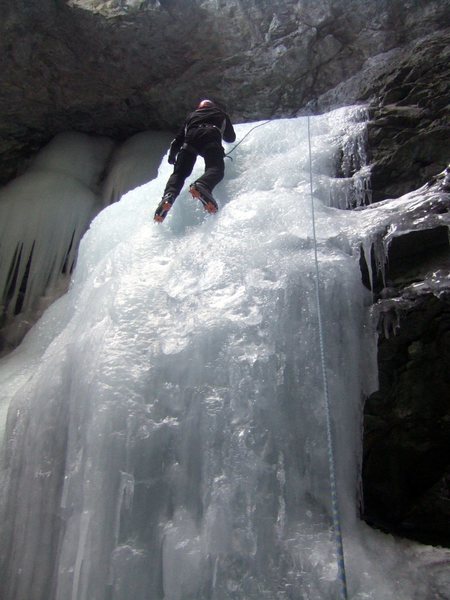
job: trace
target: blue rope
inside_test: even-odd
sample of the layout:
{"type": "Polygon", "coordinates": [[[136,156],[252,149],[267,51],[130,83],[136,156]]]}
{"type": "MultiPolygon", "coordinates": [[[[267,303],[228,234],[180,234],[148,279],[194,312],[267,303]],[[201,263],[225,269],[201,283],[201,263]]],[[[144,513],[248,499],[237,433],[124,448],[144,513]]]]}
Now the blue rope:
{"type": "Polygon", "coordinates": [[[268,124],[270,121],[270,119],[256,125],[249,130],[237,144],[235,144],[231,150],[225,154],[225,158],[230,158],[231,161],[232,159],[229,155],[240,145],[253,130],[264,125],[268,124]]]}
{"type": "Polygon", "coordinates": [[[330,404],[326,368],[323,333],[323,329],[320,304],[319,285],[319,263],[318,259],[314,204],[313,197],[312,168],[311,136],[310,129],[310,116],[307,117],[308,133],[309,163],[310,179],[310,191],[314,247],[315,269],[315,286],[318,321],[320,353],[323,382],[326,413],[326,425],[328,449],[328,457],[331,497],[332,518],[334,535],[336,556],[338,568],[339,592],[339,596],[341,600],[346,600],[348,599],[342,535],[339,515],[335,469],[335,457],[331,426],[330,404]]]}
{"type": "MultiPolygon", "coordinates": [[[[322,372],[326,412],[326,424],[327,436],[331,502],[332,518],[335,546],[336,557],[338,569],[339,591],[340,600],[348,600],[347,585],[342,536],[338,506],[334,452],[331,424],[330,406],[324,347],[322,318],[321,316],[319,286],[319,265],[317,249],[317,241],[315,221],[315,213],[313,197],[312,170],[312,159],[310,125],[310,116],[307,117],[308,131],[309,163],[310,179],[310,190],[315,262],[315,287],[318,318],[319,340],[322,372]]],[[[230,158],[229,154],[235,150],[253,130],[270,122],[270,119],[251,128],[244,136],[225,156],[230,158]]]]}

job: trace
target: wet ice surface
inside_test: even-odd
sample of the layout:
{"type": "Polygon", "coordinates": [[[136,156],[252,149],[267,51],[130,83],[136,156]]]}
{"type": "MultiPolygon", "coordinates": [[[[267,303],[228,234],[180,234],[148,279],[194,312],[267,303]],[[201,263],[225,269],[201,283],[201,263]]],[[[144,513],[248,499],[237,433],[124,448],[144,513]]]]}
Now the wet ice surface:
{"type": "Polygon", "coordinates": [[[65,133],[58,136],[39,153],[28,170],[0,190],[0,295],[2,317],[12,318],[20,303],[20,312],[26,313],[35,307],[38,298],[44,295],[47,289],[55,288],[63,268],[68,274],[74,262],[79,241],[96,212],[98,200],[93,189],[113,144],[111,140],[74,133],[65,133]],[[27,278],[27,290],[25,294],[22,283],[27,278]]]}
{"type": "MultiPolygon", "coordinates": [[[[99,214],[84,239],[71,290],[49,309],[16,353],[0,363],[5,401],[12,397],[2,485],[3,530],[1,554],[8,580],[3,593],[5,600],[123,600],[269,600],[328,599],[337,598],[337,569],[332,538],[325,416],[318,335],[306,119],[277,120],[254,130],[233,154],[224,182],[215,189],[221,212],[210,217],[184,191],[161,226],[151,220],[172,167],[163,162],[157,179],[132,192],[99,214]]],[[[398,540],[370,529],[358,520],[362,396],[376,386],[374,333],[366,320],[371,296],[361,283],[357,248],[402,215],[416,200],[406,199],[402,210],[391,205],[349,213],[330,206],[328,189],[340,188],[346,198],[351,176],[340,182],[329,179],[343,138],[352,153],[361,134],[362,110],[350,107],[311,120],[315,206],[323,329],[335,444],[340,512],[350,598],[361,600],[445,598],[448,552],[398,540]]],[[[236,127],[239,140],[252,128],[251,124],[236,127]]]]}
{"type": "Polygon", "coordinates": [[[170,138],[167,132],[142,132],[131,137],[119,147],[109,138],[73,132],[67,132],[58,135],[38,153],[24,173],[0,189],[0,305],[1,311],[0,332],[0,355],[15,347],[48,306],[67,290],[79,243],[94,216],[105,206],[118,200],[125,192],[154,178],[170,138]],[[107,169],[107,176],[102,180],[107,169]]]}

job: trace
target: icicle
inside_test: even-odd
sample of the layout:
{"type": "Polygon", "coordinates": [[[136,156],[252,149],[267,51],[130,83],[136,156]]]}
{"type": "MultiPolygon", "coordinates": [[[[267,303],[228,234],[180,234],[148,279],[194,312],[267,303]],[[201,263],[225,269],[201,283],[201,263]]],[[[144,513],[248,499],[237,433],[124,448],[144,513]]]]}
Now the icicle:
{"type": "Polygon", "coordinates": [[[75,133],[66,133],[56,137],[39,153],[26,173],[11,182],[0,190],[0,295],[3,320],[9,323],[18,312],[28,316],[38,309],[39,300],[45,295],[52,297],[61,292],[59,283],[63,280],[67,281],[74,264],[79,242],[100,205],[95,190],[113,143],[105,138],[97,138],[75,133]]]}
{"type": "Polygon", "coordinates": [[[318,197],[328,206],[341,209],[349,209],[370,204],[371,200],[370,181],[370,170],[368,164],[367,149],[367,111],[363,108],[353,109],[349,111],[345,110],[316,118],[321,127],[321,153],[313,152],[314,194],[318,197]],[[339,178],[330,176],[330,171],[340,174],[339,178]]]}
{"type": "Polygon", "coordinates": [[[123,194],[155,178],[162,158],[167,150],[172,137],[169,133],[159,132],[142,132],[132,137],[119,147],[113,155],[103,187],[102,196],[104,207],[119,200],[123,194]]]}
{"type": "Polygon", "coordinates": [[[125,472],[120,472],[120,481],[118,494],[116,511],[114,540],[117,546],[119,542],[119,537],[120,523],[122,512],[130,509],[132,503],[134,491],[134,486],[135,484],[133,475],[125,472]]]}
{"type": "Polygon", "coordinates": [[[364,239],[361,244],[363,252],[365,263],[367,267],[370,287],[373,292],[374,289],[374,276],[372,262],[372,248],[373,244],[371,239],[364,239]]]}
{"type": "Polygon", "coordinates": [[[362,166],[353,176],[354,201],[349,208],[353,208],[371,204],[372,200],[372,193],[370,185],[370,166],[362,166]]]}

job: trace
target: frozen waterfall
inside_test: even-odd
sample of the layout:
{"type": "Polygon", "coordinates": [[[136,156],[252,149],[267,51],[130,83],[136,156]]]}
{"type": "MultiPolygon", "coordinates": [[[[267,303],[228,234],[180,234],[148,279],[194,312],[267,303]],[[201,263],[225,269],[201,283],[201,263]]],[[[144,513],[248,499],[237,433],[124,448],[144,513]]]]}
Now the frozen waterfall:
{"type": "MultiPolygon", "coordinates": [[[[162,226],[151,221],[171,168],[164,160],[156,179],[129,193],[97,216],[83,240],[70,291],[52,305],[14,353],[0,361],[0,381],[4,403],[10,403],[2,460],[0,561],[2,600],[325,600],[338,598],[336,553],[331,532],[330,491],[324,397],[319,343],[311,212],[307,120],[301,118],[273,121],[251,131],[255,124],[238,125],[238,139],[251,132],[228,161],[225,180],[215,189],[221,212],[209,217],[184,191],[162,226]]],[[[368,318],[371,296],[361,283],[357,250],[375,228],[385,226],[393,216],[388,212],[339,210],[368,202],[367,176],[362,155],[365,113],[361,108],[350,107],[311,119],[313,180],[326,371],[330,393],[339,501],[349,593],[353,600],[427,600],[444,587],[433,569],[448,553],[376,532],[358,520],[362,401],[376,384],[375,335],[368,318]],[[332,178],[338,163],[342,166],[340,179],[332,178]]]]}
{"type": "Polygon", "coordinates": [[[0,356],[17,345],[49,304],[66,291],[75,261],[80,240],[95,215],[105,206],[116,201],[126,192],[155,177],[162,157],[171,138],[167,132],[151,132],[145,131],[133,136],[117,148],[112,139],[75,132],[67,132],[58,135],[38,153],[24,173],[0,189],[0,356]]]}

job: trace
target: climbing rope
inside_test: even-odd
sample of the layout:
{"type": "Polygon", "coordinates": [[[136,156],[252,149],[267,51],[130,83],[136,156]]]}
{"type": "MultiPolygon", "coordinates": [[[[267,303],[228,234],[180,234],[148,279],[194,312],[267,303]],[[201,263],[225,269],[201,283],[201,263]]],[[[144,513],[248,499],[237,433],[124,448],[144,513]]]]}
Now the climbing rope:
{"type": "Polygon", "coordinates": [[[326,371],[323,329],[320,304],[319,285],[319,267],[315,218],[315,213],[313,197],[312,168],[311,136],[310,129],[310,118],[308,115],[307,120],[309,158],[310,186],[310,190],[313,236],[314,244],[315,278],[315,286],[318,321],[320,354],[326,414],[326,423],[330,485],[332,518],[338,570],[339,588],[339,596],[341,600],[347,600],[348,598],[342,536],[338,506],[335,466],[334,449],[331,426],[330,404],[326,371]]]}
{"type": "Polygon", "coordinates": [[[256,125],[247,132],[243,137],[230,151],[225,154],[225,157],[229,157],[231,161],[233,159],[229,156],[245,139],[253,130],[266,124],[270,122],[270,120],[268,120],[263,122],[256,125]]]}
{"type": "MultiPolygon", "coordinates": [[[[320,354],[323,383],[326,414],[326,423],[330,485],[331,505],[336,557],[338,569],[339,591],[340,600],[348,600],[346,573],[343,548],[343,544],[338,504],[335,468],[334,447],[331,426],[331,419],[330,404],[326,368],[323,329],[320,304],[319,283],[319,265],[317,247],[317,240],[315,220],[315,212],[313,196],[312,167],[311,135],[310,130],[310,118],[308,115],[307,122],[309,161],[310,185],[310,191],[314,249],[315,275],[315,290],[318,320],[320,354]]],[[[244,136],[225,156],[233,160],[229,156],[245,139],[253,130],[270,122],[270,119],[251,128],[244,136]]]]}

